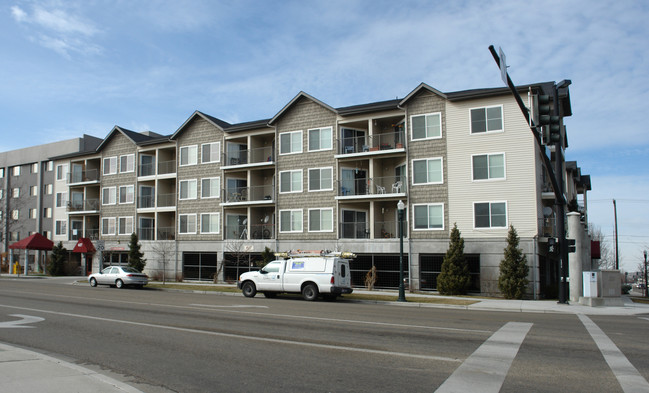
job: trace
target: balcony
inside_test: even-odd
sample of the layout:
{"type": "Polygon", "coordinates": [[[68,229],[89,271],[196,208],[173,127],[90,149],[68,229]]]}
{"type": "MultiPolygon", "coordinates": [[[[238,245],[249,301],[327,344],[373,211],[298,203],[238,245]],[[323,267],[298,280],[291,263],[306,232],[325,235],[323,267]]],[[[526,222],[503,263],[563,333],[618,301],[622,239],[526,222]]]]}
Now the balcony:
{"type": "MultiPolygon", "coordinates": [[[[374,239],[390,239],[399,238],[398,227],[399,224],[398,221],[374,221],[374,239]]],[[[408,222],[404,218],[403,226],[404,238],[407,238],[408,232],[408,222]]]]}
{"type": "Polygon", "coordinates": [[[88,170],[81,170],[77,171],[69,172],[67,176],[67,184],[69,185],[82,183],[97,182],[99,181],[99,171],[96,169],[92,169],[88,170]]]}
{"type": "Polygon", "coordinates": [[[352,138],[344,138],[338,141],[338,154],[343,156],[351,154],[370,154],[400,152],[405,151],[404,144],[405,137],[403,131],[398,131],[394,132],[391,132],[352,138]]]}
{"type": "Polygon", "coordinates": [[[340,239],[370,239],[370,234],[369,227],[366,222],[340,222],[340,239]]]}
{"type": "Polygon", "coordinates": [[[223,154],[224,160],[223,166],[226,168],[229,167],[235,167],[245,165],[247,166],[252,165],[272,165],[274,162],[273,147],[263,147],[260,148],[241,150],[234,152],[228,152],[223,154]]]}
{"type": "Polygon", "coordinates": [[[253,203],[257,204],[264,203],[272,203],[274,199],[274,189],[272,185],[262,185],[264,186],[236,187],[228,188],[223,190],[224,203],[233,204],[238,204],[253,203]]]}
{"type": "Polygon", "coordinates": [[[67,211],[71,213],[78,212],[99,212],[100,201],[97,197],[97,199],[90,199],[75,201],[68,201],[67,206],[67,211]]]}
{"type": "Polygon", "coordinates": [[[387,177],[378,177],[361,179],[345,180],[338,181],[338,196],[341,197],[390,197],[406,197],[407,181],[403,180],[394,176],[387,177]]]}
{"type": "Polygon", "coordinates": [[[84,237],[93,240],[97,240],[99,237],[99,229],[86,229],[84,233],[80,230],[75,230],[73,229],[69,231],[69,240],[78,240],[82,237],[84,237]]]}
{"type": "Polygon", "coordinates": [[[143,177],[159,175],[176,174],[176,160],[159,161],[157,165],[153,163],[140,164],[138,168],[138,176],[143,177]],[[155,170],[157,166],[157,174],[155,170]]]}
{"type": "Polygon", "coordinates": [[[138,196],[138,208],[145,209],[159,208],[170,207],[175,207],[176,203],[176,193],[168,193],[166,194],[161,194],[157,195],[157,205],[154,204],[156,197],[150,195],[146,196],[138,196]]]}

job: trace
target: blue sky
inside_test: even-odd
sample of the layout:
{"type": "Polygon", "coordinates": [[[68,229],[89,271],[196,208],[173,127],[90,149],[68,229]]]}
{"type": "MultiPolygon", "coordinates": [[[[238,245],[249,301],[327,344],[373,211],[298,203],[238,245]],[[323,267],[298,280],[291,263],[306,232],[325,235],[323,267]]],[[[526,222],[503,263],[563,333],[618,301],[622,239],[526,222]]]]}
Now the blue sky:
{"type": "Polygon", "coordinates": [[[104,138],[115,124],[136,131],[149,130],[164,134],[174,132],[196,109],[232,123],[272,117],[301,90],[335,107],[404,97],[422,81],[444,92],[503,85],[498,70],[487,48],[492,44],[505,50],[511,79],[517,84],[571,79],[572,117],[565,120],[569,137],[568,160],[576,160],[584,173],[591,175],[593,190],[588,194],[589,220],[613,241],[613,198],[617,200],[621,267],[634,272],[649,242],[649,134],[643,124],[649,98],[649,3],[640,1],[397,1],[195,1],[67,0],[37,1],[3,0],[0,5],[0,111],[1,125],[0,152],[88,134],[104,138]]]}

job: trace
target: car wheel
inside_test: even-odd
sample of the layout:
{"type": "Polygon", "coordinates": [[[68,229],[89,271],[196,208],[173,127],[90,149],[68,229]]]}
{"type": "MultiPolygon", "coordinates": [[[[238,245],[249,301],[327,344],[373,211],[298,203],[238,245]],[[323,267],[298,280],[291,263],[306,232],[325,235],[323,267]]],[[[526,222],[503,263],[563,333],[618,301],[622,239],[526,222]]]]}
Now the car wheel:
{"type": "Polygon", "coordinates": [[[95,287],[97,286],[97,282],[95,278],[91,278],[89,282],[91,287],[95,287]]]}
{"type": "Polygon", "coordinates": [[[305,300],[309,301],[313,301],[317,299],[318,295],[318,289],[316,285],[312,283],[310,283],[305,286],[302,290],[302,295],[305,300]]]}
{"type": "Polygon", "coordinates": [[[254,283],[250,281],[247,281],[243,284],[242,289],[243,294],[245,297],[249,297],[251,298],[255,296],[257,292],[256,287],[254,283]]]}
{"type": "Polygon", "coordinates": [[[276,298],[277,294],[276,292],[264,292],[264,296],[267,298],[276,298]]]}
{"type": "Polygon", "coordinates": [[[124,287],[124,284],[122,280],[121,279],[117,279],[115,283],[115,286],[120,289],[124,287]]]}

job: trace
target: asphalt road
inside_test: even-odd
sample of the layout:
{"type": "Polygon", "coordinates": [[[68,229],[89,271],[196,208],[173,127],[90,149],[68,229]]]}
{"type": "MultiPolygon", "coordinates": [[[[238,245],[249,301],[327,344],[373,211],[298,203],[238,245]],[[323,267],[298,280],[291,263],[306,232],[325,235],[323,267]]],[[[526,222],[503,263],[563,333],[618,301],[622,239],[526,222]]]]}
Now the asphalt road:
{"type": "Polygon", "coordinates": [[[215,392],[257,391],[272,392],[415,392],[450,391],[621,392],[630,387],[644,389],[649,378],[649,316],[614,317],[524,313],[484,312],[435,308],[417,308],[346,301],[328,302],[307,302],[295,297],[268,299],[262,297],[224,296],[153,290],[121,289],[70,284],[70,279],[0,279],[0,342],[27,348],[116,374],[144,391],[215,392]],[[629,378],[629,364],[636,374],[629,378]]]}

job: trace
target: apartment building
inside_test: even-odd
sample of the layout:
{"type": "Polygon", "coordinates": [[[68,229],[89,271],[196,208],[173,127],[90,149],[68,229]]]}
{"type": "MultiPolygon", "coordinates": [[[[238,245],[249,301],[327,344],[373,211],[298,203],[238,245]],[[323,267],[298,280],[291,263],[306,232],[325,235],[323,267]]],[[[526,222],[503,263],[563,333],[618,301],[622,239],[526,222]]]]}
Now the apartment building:
{"type": "MultiPolygon", "coordinates": [[[[423,83],[401,99],[335,108],[301,91],[271,118],[234,125],[196,110],[172,135],[132,132],[116,125],[94,151],[53,156],[55,168],[68,173],[64,184],[56,183],[56,200],[67,198],[64,211],[56,211],[54,240],[68,241],[70,247],[81,237],[91,238],[97,249],[86,271],[95,271],[110,263],[125,263],[131,232],[139,234],[150,275],[191,280],[236,280],[239,273],[255,267],[263,250],[316,249],[347,250],[359,254],[351,264],[353,284],[361,287],[366,273],[375,265],[378,272],[377,287],[399,286],[399,228],[397,202],[405,202],[404,247],[408,284],[412,289],[434,290],[451,229],[456,223],[462,234],[472,277],[471,291],[487,294],[497,293],[497,281],[509,226],[516,227],[530,267],[530,293],[536,297],[551,294],[557,281],[557,256],[548,250],[548,241],[553,235],[556,210],[540,148],[507,88],[495,88],[443,93],[423,83]]],[[[567,196],[583,217],[581,224],[587,227],[586,191],[590,190],[590,178],[572,161],[562,176],[567,196]]],[[[547,94],[555,83],[540,83],[519,88],[526,94],[547,94]]],[[[569,94],[559,95],[562,116],[571,116],[569,94]]],[[[547,156],[559,157],[548,149],[547,156]]]]}

